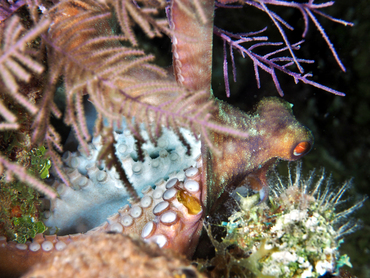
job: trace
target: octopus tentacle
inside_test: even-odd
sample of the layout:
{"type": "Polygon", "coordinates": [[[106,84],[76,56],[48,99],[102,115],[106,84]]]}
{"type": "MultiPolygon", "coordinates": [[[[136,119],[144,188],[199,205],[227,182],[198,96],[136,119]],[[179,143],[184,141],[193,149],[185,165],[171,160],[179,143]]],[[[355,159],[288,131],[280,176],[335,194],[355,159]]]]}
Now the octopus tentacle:
{"type": "Polygon", "coordinates": [[[39,265],[22,277],[36,277],[40,278],[45,277],[77,277],[81,278],[104,277],[149,277],[155,275],[156,278],[205,277],[201,274],[182,257],[178,256],[170,250],[164,250],[159,248],[153,244],[146,244],[136,236],[131,237],[120,234],[112,233],[99,233],[84,238],[71,244],[68,248],[62,252],[58,252],[49,260],[45,264],[39,265]]]}
{"type": "Polygon", "coordinates": [[[0,237],[0,269],[1,277],[16,277],[21,275],[36,263],[45,261],[49,256],[55,252],[63,250],[69,243],[78,239],[80,235],[57,236],[55,235],[49,236],[41,234],[37,234],[32,242],[26,242],[25,244],[21,244],[11,241],[7,242],[5,237],[0,237]]]}
{"type": "Polygon", "coordinates": [[[83,234],[61,236],[51,235],[50,236],[39,234],[32,241],[25,244],[17,244],[13,242],[7,242],[5,237],[0,237],[0,268],[3,273],[20,274],[24,272],[35,263],[43,261],[54,252],[61,251],[71,242],[92,234],[111,231],[124,234],[140,234],[144,240],[156,242],[160,247],[172,249],[180,253],[190,256],[196,247],[202,227],[204,209],[200,200],[205,187],[200,178],[202,173],[200,157],[196,166],[185,169],[185,176],[181,173],[174,174],[166,181],[162,180],[156,184],[156,189],[148,187],[142,191],[144,195],[139,202],[134,202],[121,208],[117,213],[109,217],[105,223],[83,234]],[[20,273],[13,273],[16,267],[20,273]],[[17,267],[13,264],[22,261],[17,267]]]}
{"type": "MultiPolygon", "coordinates": [[[[98,164],[96,159],[101,147],[101,141],[98,136],[89,144],[90,152],[89,157],[80,151],[74,153],[66,152],[63,156],[63,160],[66,166],[65,171],[73,186],[69,187],[56,181],[54,185],[61,197],[51,201],[50,210],[45,213],[46,218],[45,223],[48,227],[58,227],[60,234],[84,232],[97,226],[104,222],[106,218],[128,203],[127,199],[129,195],[124,186],[118,178],[118,174],[114,168],[110,170],[106,169],[104,164],[98,164]]],[[[164,129],[163,134],[159,139],[156,147],[149,143],[144,144],[145,156],[144,162],[135,162],[135,142],[132,134],[126,131],[121,133],[115,132],[116,146],[116,154],[131,183],[139,193],[148,186],[163,178],[168,177],[170,173],[181,170],[194,164],[196,157],[200,155],[200,142],[196,142],[185,130],[181,130],[186,139],[190,141],[193,148],[190,156],[186,155],[186,149],[172,131],[164,129]]],[[[148,134],[142,129],[142,136],[147,140],[148,134]]]]}
{"type": "Polygon", "coordinates": [[[212,57],[213,23],[214,5],[214,1],[210,0],[201,1],[175,0],[171,2],[171,12],[170,25],[173,31],[172,43],[173,61],[174,72],[177,82],[190,91],[206,90],[207,92],[211,92],[212,57]]]}
{"type": "Polygon", "coordinates": [[[173,249],[190,257],[193,253],[197,244],[202,226],[204,211],[201,201],[202,188],[201,175],[201,168],[191,167],[185,171],[186,179],[182,182],[176,179],[169,180],[166,185],[166,190],[163,194],[164,201],[159,203],[154,207],[153,212],[156,216],[154,220],[147,223],[144,227],[141,235],[148,241],[154,241],[161,247],[173,249]]]}

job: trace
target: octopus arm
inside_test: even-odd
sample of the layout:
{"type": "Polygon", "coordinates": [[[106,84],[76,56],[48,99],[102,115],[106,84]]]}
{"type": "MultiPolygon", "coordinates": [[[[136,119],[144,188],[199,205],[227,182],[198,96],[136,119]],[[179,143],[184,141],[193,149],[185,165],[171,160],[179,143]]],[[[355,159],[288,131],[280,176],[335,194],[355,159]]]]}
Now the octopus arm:
{"type": "Polygon", "coordinates": [[[118,212],[107,218],[106,222],[84,234],[80,234],[60,236],[38,234],[32,241],[25,244],[18,244],[14,242],[7,242],[5,237],[0,237],[0,271],[1,277],[16,277],[21,275],[37,262],[44,262],[47,258],[55,253],[62,252],[71,242],[80,240],[91,235],[107,232],[121,233],[126,235],[133,234],[139,235],[145,242],[154,242],[163,249],[171,249],[176,252],[191,257],[197,245],[202,227],[204,216],[204,207],[201,201],[202,191],[205,187],[202,183],[202,161],[198,158],[197,167],[190,167],[181,172],[171,175],[167,181],[163,180],[157,183],[155,189],[149,186],[143,190],[143,197],[138,201],[122,207],[118,212]]]}

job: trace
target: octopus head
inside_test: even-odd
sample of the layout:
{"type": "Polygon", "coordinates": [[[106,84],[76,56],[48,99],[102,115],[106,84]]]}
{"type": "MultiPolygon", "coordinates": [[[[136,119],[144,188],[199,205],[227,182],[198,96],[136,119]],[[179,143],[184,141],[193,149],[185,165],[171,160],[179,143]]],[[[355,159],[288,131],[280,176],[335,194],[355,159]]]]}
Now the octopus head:
{"type": "Polygon", "coordinates": [[[268,195],[268,186],[266,178],[266,174],[270,167],[280,159],[290,161],[297,160],[309,152],[313,144],[313,136],[309,129],[308,129],[298,122],[292,113],[292,109],[290,104],[283,100],[278,98],[264,98],[257,106],[254,113],[246,113],[223,102],[219,101],[219,108],[214,115],[214,119],[218,122],[225,125],[233,126],[238,129],[248,132],[250,136],[243,138],[238,138],[215,132],[212,136],[213,142],[223,154],[219,156],[209,150],[204,160],[207,167],[207,172],[208,198],[207,205],[210,211],[217,207],[216,200],[219,204],[219,197],[224,193],[225,189],[229,192],[238,186],[247,183],[256,191],[260,191],[262,200],[266,199],[268,195]]]}
{"type": "Polygon", "coordinates": [[[298,159],[307,154],[311,150],[314,140],[311,131],[298,122],[292,113],[291,105],[283,100],[276,98],[268,98],[261,101],[258,106],[256,113],[259,118],[259,123],[257,123],[259,132],[263,138],[264,145],[264,149],[268,149],[266,159],[274,157],[289,161],[293,161],[298,159]]]}

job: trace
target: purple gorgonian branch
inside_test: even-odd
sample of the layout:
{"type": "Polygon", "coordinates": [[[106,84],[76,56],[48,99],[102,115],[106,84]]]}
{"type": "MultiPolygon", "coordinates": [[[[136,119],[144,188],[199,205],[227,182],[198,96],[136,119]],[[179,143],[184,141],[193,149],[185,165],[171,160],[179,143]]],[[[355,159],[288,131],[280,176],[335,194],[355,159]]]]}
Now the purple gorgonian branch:
{"type": "Polygon", "coordinates": [[[339,19],[337,19],[319,10],[320,9],[329,7],[333,5],[335,1],[330,1],[323,3],[318,4],[314,4],[314,0],[310,0],[306,3],[299,3],[292,1],[270,0],[245,0],[245,4],[253,6],[265,12],[270,18],[273,22],[276,27],[279,31],[289,51],[291,56],[300,72],[303,73],[303,69],[300,64],[294,53],[290,43],[283,28],[283,26],[290,30],[295,29],[275,13],[268,9],[267,5],[271,5],[287,7],[294,8],[298,9],[301,13],[304,20],[304,29],[302,35],[303,39],[306,35],[309,27],[309,18],[310,18],[323,37],[332,53],[332,54],[342,71],[346,71],[346,70],[339,57],[333,45],[330,40],[325,31],[314,14],[320,15],[334,22],[342,24],[346,26],[353,26],[353,23],[349,22],[339,19]]]}
{"type": "MultiPolygon", "coordinates": [[[[276,70],[284,73],[292,77],[297,84],[300,81],[307,84],[340,96],[344,96],[346,94],[330,88],[308,79],[313,74],[306,73],[294,72],[288,68],[297,62],[310,64],[315,62],[312,60],[303,59],[283,56],[275,56],[282,52],[287,51],[289,47],[281,47],[274,51],[264,55],[260,55],[253,52],[253,50],[259,47],[270,46],[280,46],[284,44],[280,42],[276,43],[268,42],[266,37],[261,36],[253,37],[255,35],[264,32],[265,28],[257,32],[246,34],[234,34],[215,27],[213,32],[222,39],[224,44],[224,59],[223,70],[227,97],[230,97],[230,91],[228,77],[227,45],[229,46],[234,82],[236,81],[236,73],[234,55],[234,50],[237,50],[241,54],[244,59],[247,55],[252,60],[254,67],[255,75],[258,89],[260,85],[259,68],[270,74],[277,90],[280,96],[284,95],[278,79],[276,75],[276,70]],[[241,45],[242,43],[261,41],[247,48],[241,45]]],[[[303,40],[289,46],[293,50],[298,50],[303,42],[303,40]]]]}
{"type": "MultiPolygon", "coordinates": [[[[255,53],[252,50],[258,47],[269,46],[281,46],[283,43],[272,43],[267,41],[268,37],[255,37],[256,34],[262,33],[265,29],[254,33],[238,34],[232,34],[216,27],[213,32],[223,40],[224,48],[224,75],[226,91],[227,96],[230,96],[229,82],[228,78],[227,57],[226,44],[228,44],[230,49],[230,54],[234,79],[236,74],[233,50],[237,49],[243,57],[247,56],[253,61],[258,88],[260,89],[259,68],[270,74],[280,95],[284,95],[276,76],[275,69],[293,77],[296,83],[300,81],[337,95],[344,96],[344,94],[308,79],[313,75],[305,73],[301,63],[313,63],[313,60],[301,59],[297,58],[294,51],[299,49],[304,40],[294,44],[290,43],[286,34],[284,27],[289,30],[294,30],[294,28],[278,15],[269,9],[268,5],[280,6],[294,8],[298,9],[301,13],[304,20],[304,29],[302,33],[303,39],[306,35],[309,27],[309,19],[311,19],[328,46],[334,58],[342,71],[346,70],[328,36],[316,17],[315,14],[322,16],[334,22],[342,24],[346,26],[353,26],[353,23],[338,19],[320,11],[320,9],[332,6],[334,1],[316,4],[311,0],[305,3],[299,3],[292,1],[270,0],[244,0],[245,4],[252,6],[266,13],[271,19],[281,35],[285,46],[275,51],[262,56],[255,53]],[[289,57],[271,57],[283,51],[289,51],[289,57]],[[241,45],[241,44],[256,41],[264,41],[261,43],[257,43],[248,48],[241,45]],[[299,72],[293,72],[287,68],[292,65],[296,66],[299,72]]],[[[229,8],[239,8],[239,6],[234,6],[230,5],[229,8]]]]}

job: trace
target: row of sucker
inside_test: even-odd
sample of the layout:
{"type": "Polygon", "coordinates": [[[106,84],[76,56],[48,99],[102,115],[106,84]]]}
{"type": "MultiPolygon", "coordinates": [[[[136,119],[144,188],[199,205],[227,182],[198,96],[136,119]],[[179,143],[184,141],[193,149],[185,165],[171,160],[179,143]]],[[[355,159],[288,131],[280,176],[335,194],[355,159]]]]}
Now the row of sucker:
{"type": "MultiPolygon", "coordinates": [[[[79,147],[77,152],[65,152],[62,158],[65,165],[64,170],[73,186],[69,187],[57,180],[52,184],[61,197],[51,201],[50,210],[45,211],[45,223],[50,229],[50,233],[64,234],[85,232],[103,223],[107,218],[128,203],[129,195],[121,181],[117,172],[114,167],[108,170],[103,163],[98,164],[96,159],[102,146],[101,136],[97,136],[89,145],[90,154],[86,155],[79,147]]],[[[186,130],[181,131],[186,140],[191,143],[191,155],[187,157],[185,148],[175,134],[165,128],[162,135],[155,146],[149,142],[142,145],[146,157],[143,162],[136,161],[135,140],[130,131],[114,132],[116,143],[116,153],[131,183],[140,196],[140,192],[164,178],[170,178],[169,174],[183,169],[195,164],[196,157],[200,155],[200,143],[186,130]]],[[[149,139],[146,131],[142,130],[141,134],[144,139],[149,139]]]]}
{"type": "Polygon", "coordinates": [[[84,235],[79,234],[62,236],[50,235],[38,234],[33,238],[32,242],[28,241],[24,244],[18,243],[12,241],[8,242],[5,236],[0,236],[0,247],[9,249],[9,253],[14,252],[28,251],[29,250],[32,254],[37,255],[43,252],[51,253],[54,251],[60,251],[64,250],[69,243],[75,240],[84,235]]]}
{"type": "Polygon", "coordinates": [[[161,247],[174,249],[181,253],[186,254],[193,238],[197,238],[194,235],[199,229],[202,224],[201,220],[203,213],[203,207],[201,203],[202,186],[201,183],[201,168],[191,167],[185,171],[185,180],[181,181],[176,178],[169,179],[165,185],[166,189],[162,196],[163,201],[159,202],[153,209],[154,219],[146,223],[142,230],[141,235],[146,241],[156,243],[161,247]]]}
{"type": "Polygon", "coordinates": [[[197,166],[186,169],[182,174],[172,174],[167,181],[162,180],[156,184],[155,189],[148,187],[143,190],[144,195],[139,202],[134,202],[120,209],[119,212],[109,217],[104,224],[94,229],[90,230],[87,234],[102,231],[109,231],[128,234],[140,234],[145,241],[157,243],[161,248],[171,248],[175,246],[177,251],[186,253],[186,249],[191,241],[194,232],[202,225],[200,220],[203,214],[203,208],[201,202],[202,187],[201,182],[201,159],[199,156],[197,166]]]}
{"type": "MultiPolygon", "coordinates": [[[[87,234],[99,231],[109,231],[127,234],[140,234],[144,225],[149,221],[153,220],[155,216],[153,212],[154,208],[161,202],[163,201],[163,195],[166,190],[166,181],[162,179],[156,183],[154,189],[150,186],[148,186],[142,190],[143,197],[137,202],[130,200],[130,204],[128,204],[119,209],[118,212],[108,217],[106,222],[99,226],[87,232],[87,234]]],[[[184,179],[184,171],[180,171],[175,173],[171,173],[169,179],[184,179]]]]}
{"type": "MultiPolygon", "coordinates": [[[[106,222],[84,234],[80,233],[62,236],[52,235],[37,234],[32,242],[28,241],[24,244],[20,244],[15,242],[8,242],[4,236],[0,236],[0,248],[6,248],[9,253],[17,252],[28,251],[31,256],[50,254],[56,251],[61,251],[65,249],[68,244],[81,238],[95,233],[104,232],[111,232],[127,234],[140,234],[145,241],[157,243],[162,248],[171,248],[175,246],[177,251],[186,253],[187,246],[193,236],[192,231],[196,230],[192,227],[197,227],[202,224],[200,220],[203,212],[203,208],[200,201],[201,197],[201,160],[200,156],[197,160],[196,168],[192,166],[184,171],[175,173],[171,173],[167,181],[162,180],[157,183],[154,189],[149,186],[142,190],[143,197],[137,202],[132,202],[118,210],[118,212],[107,218],[106,222]]],[[[63,190],[68,191],[65,187],[63,190]]]]}

